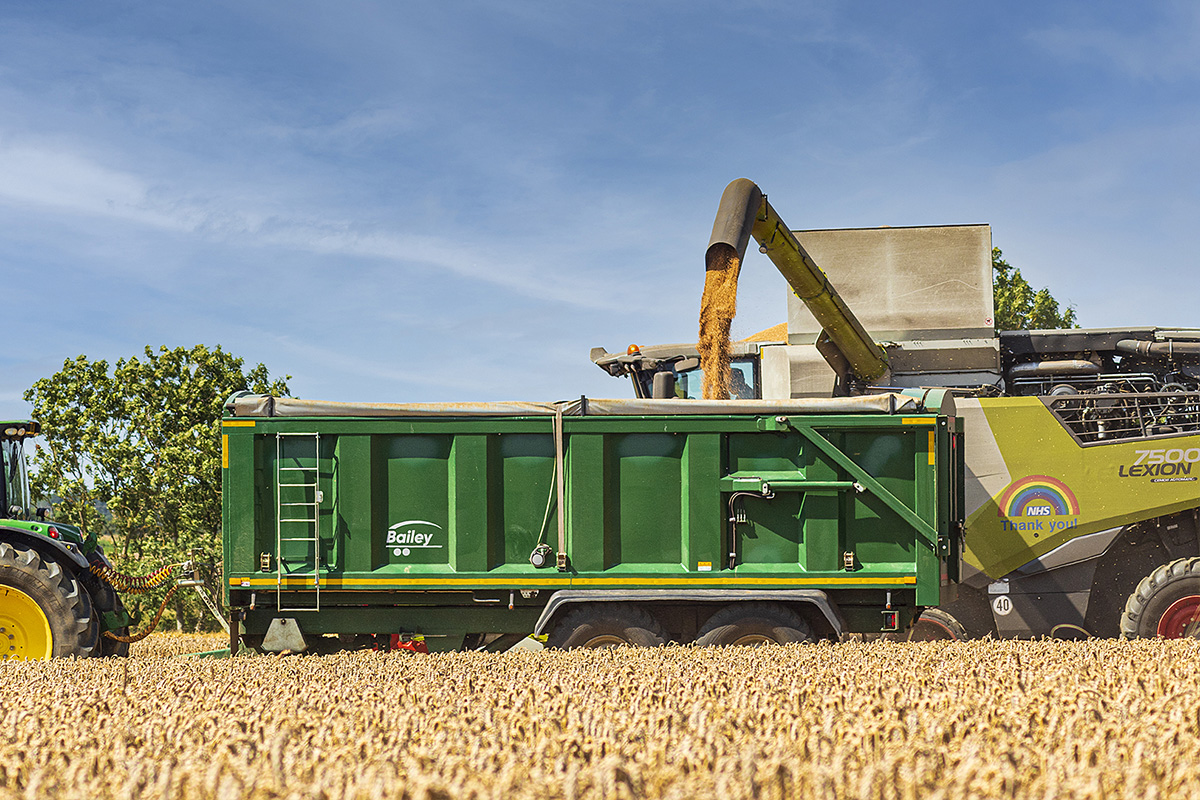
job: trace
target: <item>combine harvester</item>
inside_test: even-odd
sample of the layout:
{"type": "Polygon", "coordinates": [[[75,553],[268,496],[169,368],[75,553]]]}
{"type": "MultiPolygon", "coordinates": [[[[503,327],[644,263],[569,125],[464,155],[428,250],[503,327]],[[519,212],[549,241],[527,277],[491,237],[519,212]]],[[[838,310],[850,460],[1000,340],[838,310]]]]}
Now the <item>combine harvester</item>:
{"type": "MultiPolygon", "coordinates": [[[[790,232],[755,184],[742,178],[729,184],[722,199],[708,252],[709,267],[743,255],[752,236],[790,284],[787,330],[731,345],[735,396],[774,399],[853,396],[921,387],[952,387],[967,437],[966,540],[963,583],[957,600],[923,614],[909,634],[915,638],[1078,636],[1196,636],[1200,614],[1200,330],[1143,329],[994,331],[990,232],[987,225],[790,232]]],[[[614,354],[594,348],[591,359],[612,375],[631,377],[637,397],[698,397],[702,375],[695,345],[663,345],[614,354]]]]}

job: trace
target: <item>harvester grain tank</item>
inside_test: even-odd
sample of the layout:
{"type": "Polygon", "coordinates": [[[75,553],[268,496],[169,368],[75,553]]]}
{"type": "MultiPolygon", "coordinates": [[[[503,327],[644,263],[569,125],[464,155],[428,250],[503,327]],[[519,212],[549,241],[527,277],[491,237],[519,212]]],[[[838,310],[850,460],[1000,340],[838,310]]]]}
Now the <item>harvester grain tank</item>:
{"type": "Polygon", "coordinates": [[[959,567],[962,490],[962,438],[949,394],[935,391],[816,400],[706,402],[586,399],[564,403],[408,404],[327,403],[242,394],[230,399],[223,425],[224,560],[228,606],[245,642],[265,650],[298,650],[331,644],[385,647],[421,642],[428,649],[501,649],[533,633],[546,635],[551,646],[657,645],[670,641],[721,644],[824,639],[903,628],[920,609],[952,598],[959,567]]]}
{"type": "MultiPolygon", "coordinates": [[[[985,225],[789,231],[755,186],[744,179],[730,184],[720,208],[710,247],[734,247],[744,254],[748,229],[790,284],[786,338],[737,343],[731,359],[757,397],[775,399],[863,394],[924,386],[952,387],[967,434],[967,533],[964,583],[958,600],[913,633],[1019,636],[1058,635],[1182,635],[1196,632],[1200,610],[1200,352],[1200,330],[1156,328],[995,332],[993,321],[990,229],[985,225]],[[861,353],[876,352],[862,342],[865,330],[883,352],[886,372],[861,353]],[[806,286],[796,285],[797,266],[810,275],[806,286]]],[[[638,395],[652,394],[654,381],[689,396],[698,383],[694,348],[650,345],[635,355],[614,356],[596,347],[591,358],[610,374],[631,376],[638,395]]]]}

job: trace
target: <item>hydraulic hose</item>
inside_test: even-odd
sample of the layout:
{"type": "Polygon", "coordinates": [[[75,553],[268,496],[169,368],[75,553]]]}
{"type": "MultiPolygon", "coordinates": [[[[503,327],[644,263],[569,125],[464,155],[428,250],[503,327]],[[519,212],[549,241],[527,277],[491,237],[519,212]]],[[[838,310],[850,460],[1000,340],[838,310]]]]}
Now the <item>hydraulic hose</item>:
{"type": "MultiPolygon", "coordinates": [[[[180,563],[167,565],[146,576],[129,576],[101,563],[93,563],[88,567],[91,573],[117,590],[132,594],[144,594],[169,580],[173,571],[184,565],[180,563]]],[[[140,633],[126,636],[107,631],[103,633],[104,637],[123,643],[135,643],[149,636],[157,627],[168,603],[178,588],[177,583],[167,593],[150,625],[140,633]]]]}
{"type": "Polygon", "coordinates": [[[127,636],[116,634],[110,631],[106,631],[102,634],[107,638],[124,643],[134,643],[140,641],[150,635],[156,628],[161,619],[167,605],[178,588],[178,585],[171,587],[164,598],[157,613],[149,626],[140,633],[127,636]]]}
{"type": "Polygon", "coordinates": [[[143,594],[164,583],[170,578],[171,572],[184,565],[180,563],[167,565],[146,576],[130,576],[119,572],[101,563],[92,563],[89,568],[90,572],[119,591],[134,594],[143,594]]]}

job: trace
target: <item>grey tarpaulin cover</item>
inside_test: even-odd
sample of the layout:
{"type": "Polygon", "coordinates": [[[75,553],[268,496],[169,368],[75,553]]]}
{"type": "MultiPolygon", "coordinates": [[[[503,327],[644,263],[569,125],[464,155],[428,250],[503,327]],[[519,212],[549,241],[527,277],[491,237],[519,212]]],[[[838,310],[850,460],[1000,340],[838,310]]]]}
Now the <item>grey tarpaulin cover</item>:
{"type": "Polygon", "coordinates": [[[679,399],[599,399],[583,398],[555,403],[519,402],[441,403],[359,403],[318,401],[245,394],[235,396],[226,403],[227,413],[237,417],[480,417],[553,416],[559,408],[564,416],[761,415],[868,413],[917,413],[927,410],[922,399],[895,393],[883,393],[847,398],[775,400],[739,400],[717,401],[679,399]]]}

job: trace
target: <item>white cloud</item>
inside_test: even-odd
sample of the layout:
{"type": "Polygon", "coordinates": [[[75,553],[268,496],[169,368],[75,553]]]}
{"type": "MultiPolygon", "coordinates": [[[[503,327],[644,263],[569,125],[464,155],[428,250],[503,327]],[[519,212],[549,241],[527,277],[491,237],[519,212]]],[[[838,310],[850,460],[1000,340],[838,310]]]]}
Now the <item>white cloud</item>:
{"type": "Polygon", "coordinates": [[[1117,70],[1139,80],[1178,81],[1182,79],[1193,79],[1200,71],[1200,50],[1196,44],[1200,34],[1200,7],[1189,0],[1179,0],[1170,3],[1137,5],[1139,25],[1055,25],[1031,32],[1028,39],[1061,60],[1091,63],[1105,69],[1117,70]]]}
{"type": "Polygon", "coordinates": [[[551,268],[544,253],[504,256],[504,243],[482,243],[469,230],[454,238],[385,230],[362,230],[354,222],[329,216],[287,215],[283,198],[274,199],[266,210],[238,208],[235,201],[214,193],[211,199],[187,198],[130,173],[112,169],[71,150],[9,144],[0,148],[0,202],[18,206],[40,206],[50,215],[74,214],[104,218],[247,247],[291,249],[334,258],[373,258],[421,270],[444,271],[501,288],[529,298],[594,309],[610,309],[638,301],[619,285],[605,287],[602,281],[564,268],[551,268]]]}
{"type": "Polygon", "coordinates": [[[0,199],[13,204],[46,206],[55,211],[114,217],[153,224],[161,224],[166,220],[162,216],[147,213],[146,202],[147,188],[144,183],[131,175],[103,167],[75,153],[20,145],[0,146],[0,199]]]}

